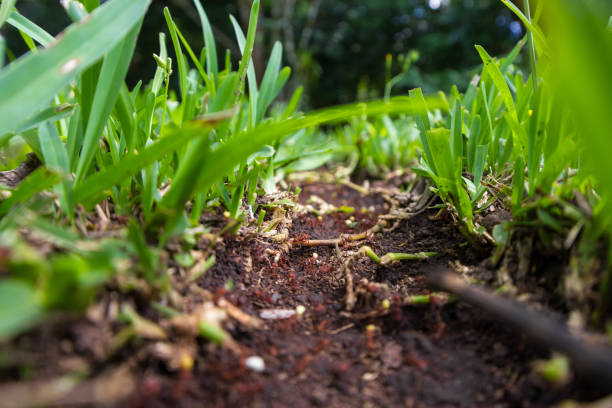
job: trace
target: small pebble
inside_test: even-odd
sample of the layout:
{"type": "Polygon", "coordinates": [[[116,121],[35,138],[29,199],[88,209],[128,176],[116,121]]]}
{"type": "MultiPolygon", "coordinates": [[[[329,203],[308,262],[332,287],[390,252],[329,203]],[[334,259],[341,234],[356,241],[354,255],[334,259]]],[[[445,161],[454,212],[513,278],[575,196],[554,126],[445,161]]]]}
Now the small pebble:
{"type": "Polygon", "coordinates": [[[246,359],[245,362],[246,367],[255,372],[263,372],[265,369],[265,361],[259,356],[251,356],[246,359]]]}
{"type": "Polygon", "coordinates": [[[288,319],[296,315],[296,310],[290,309],[265,309],[260,311],[260,317],[265,320],[277,320],[288,319]]]}
{"type": "Polygon", "coordinates": [[[304,314],[306,310],[306,308],[302,305],[298,305],[296,308],[296,312],[297,316],[300,316],[304,314]]]}

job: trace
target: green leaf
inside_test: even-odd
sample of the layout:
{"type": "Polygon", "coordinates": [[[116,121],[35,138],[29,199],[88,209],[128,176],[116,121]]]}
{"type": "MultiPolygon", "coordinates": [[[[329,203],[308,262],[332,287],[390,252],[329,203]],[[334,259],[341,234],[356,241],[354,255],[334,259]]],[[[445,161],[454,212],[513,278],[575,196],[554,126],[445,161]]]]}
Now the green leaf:
{"type": "Polygon", "coordinates": [[[442,100],[438,97],[431,97],[421,102],[413,98],[401,97],[395,97],[385,101],[379,101],[346,105],[316,111],[301,117],[291,118],[278,122],[263,123],[252,129],[237,135],[215,149],[202,149],[197,158],[190,167],[185,169],[180,176],[182,182],[176,183],[177,174],[170,190],[164,197],[159,207],[159,217],[168,220],[166,230],[173,230],[173,224],[181,213],[177,213],[196,192],[206,192],[217,182],[228,174],[237,166],[245,161],[253,153],[261,149],[264,145],[272,143],[282,136],[296,132],[302,129],[327,123],[331,123],[365,115],[398,114],[420,114],[425,109],[441,109],[444,105],[442,100]]]}
{"type": "Polygon", "coordinates": [[[427,105],[421,89],[417,88],[409,92],[410,97],[414,98],[420,108],[421,112],[416,116],[416,120],[420,133],[420,137],[423,147],[426,161],[433,172],[433,173],[437,173],[433,157],[432,151],[427,138],[427,132],[431,131],[431,126],[427,111],[427,105]]]}
{"type": "Polygon", "coordinates": [[[261,121],[264,117],[266,111],[272,102],[276,95],[275,92],[276,84],[279,74],[282,56],[282,47],[281,43],[277,41],[274,45],[268,63],[261,85],[258,102],[257,111],[257,117],[261,121]]]}
{"type": "Polygon", "coordinates": [[[463,168],[462,164],[463,152],[463,138],[462,134],[463,122],[463,118],[461,102],[457,99],[455,102],[451,116],[451,122],[450,145],[452,161],[455,165],[456,171],[460,176],[463,168]]]}
{"type": "Polygon", "coordinates": [[[514,100],[506,82],[496,62],[488,54],[483,47],[476,45],[476,48],[483,62],[485,69],[503,98],[503,102],[512,118],[518,123],[518,117],[514,100]]]}
{"type": "MultiPolygon", "coordinates": [[[[251,58],[248,65],[247,72],[247,77],[249,89],[249,101],[250,127],[254,127],[258,123],[257,110],[258,98],[259,94],[254,65],[251,58]]],[[[230,19],[233,26],[239,47],[244,56],[246,44],[246,40],[239,24],[234,17],[230,15],[230,19]]]]}
{"type": "MultiPolygon", "coordinates": [[[[259,0],[254,0],[251,9],[248,29],[247,33],[246,42],[243,41],[243,45],[239,45],[243,54],[239,65],[238,74],[240,81],[238,92],[242,92],[244,85],[247,68],[252,71],[253,76],[254,74],[254,68],[251,60],[251,56],[254,45],[257,28],[260,2],[259,0]]],[[[240,43],[240,38],[238,32],[242,33],[234,19],[232,22],[235,31],[240,43]]],[[[240,96],[237,93],[237,98],[240,96]]]]}
{"type": "Polygon", "coordinates": [[[25,284],[14,280],[0,280],[0,341],[6,340],[39,322],[43,315],[43,310],[32,288],[25,284]]]}
{"type": "Polygon", "coordinates": [[[515,162],[514,165],[513,186],[512,191],[512,200],[513,208],[515,211],[521,207],[522,202],[524,194],[524,187],[525,179],[524,164],[523,160],[520,155],[515,162]]]}
{"type": "Polygon", "coordinates": [[[0,216],[4,216],[6,214],[17,204],[23,203],[30,199],[38,192],[49,189],[59,181],[59,176],[55,173],[41,167],[35,171],[22,181],[16,189],[12,192],[11,197],[1,202],[0,207],[0,216]]]}
{"type": "Polygon", "coordinates": [[[93,13],[87,21],[81,24],[71,26],[52,47],[21,58],[0,71],[0,88],[4,94],[0,101],[0,134],[4,134],[13,127],[18,126],[30,115],[48,105],[52,98],[81,73],[114,47],[141,19],[148,7],[150,0],[132,0],[128,2],[121,0],[114,0],[108,2],[93,13]]]}
{"type": "Polygon", "coordinates": [[[501,0],[504,5],[510,9],[523,23],[529,30],[533,34],[536,47],[541,55],[550,55],[550,50],[548,44],[544,35],[542,31],[537,26],[532,23],[531,19],[524,15],[519,8],[515,5],[509,0],[501,0]]]}
{"type": "Polygon", "coordinates": [[[210,130],[213,125],[205,123],[200,123],[178,129],[169,129],[164,131],[165,136],[145,148],[142,152],[134,153],[130,153],[123,157],[120,161],[89,177],[83,182],[76,186],[73,194],[75,203],[82,203],[89,207],[102,197],[113,186],[129,178],[144,168],[151,165],[168,154],[170,154],[187,143],[196,136],[202,136],[206,134],[206,130],[210,130]]]}
{"type": "Polygon", "coordinates": [[[185,64],[186,60],[182,51],[180,43],[178,38],[176,26],[172,18],[168,7],[164,7],[164,15],[170,32],[171,38],[175,51],[178,66],[179,76],[179,83],[180,87],[181,97],[185,100],[187,93],[187,86],[188,66],[185,64]]]}
{"type": "Polygon", "coordinates": [[[72,199],[72,189],[70,177],[70,162],[60,136],[56,129],[52,124],[47,122],[40,127],[39,132],[39,136],[42,142],[41,147],[43,158],[46,166],[55,172],[62,175],[63,180],[61,183],[62,193],[60,197],[60,201],[62,205],[63,210],[69,215],[71,219],[74,217],[74,211],[72,199]]]}
{"type": "Polygon", "coordinates": [[[9,17],[7,21],[9,24],[16,28],[21,32],[34,39],[40,44],[45,47],[48,47],[51,43],[55,41],[55,38],[43,29],[25,17],[20,14],[16,11],[13,11],[9,17]]]}
{"type": "MultiPolygon", "coordinates": [[[[193,0],[201,21],[205,46],[206,48],[206,64],[208,76],[212,79],[214,84],[216,82],[218,75],[218,64],[216,46],[214,39],[213,31],[207,16],[201,4],[200,0],[193,0]]],[[[210,90],[212,96],[214,97],[215,89],[210,90]]]]}
{"type": "Polygon", "coordinates": [[[62,5],[73,22],[79,22],[83,20],[88,16],[88,12],[85,7],[80,1],[76,0],[65,0],[61,2],[62,5]]]}
{"type": "Polygon", "coordinates": [[[16,2],[16,0],[2,0],[2,2],[0,5],[0,28],[2,27],[8,18],[14,7],[16,2]]]}

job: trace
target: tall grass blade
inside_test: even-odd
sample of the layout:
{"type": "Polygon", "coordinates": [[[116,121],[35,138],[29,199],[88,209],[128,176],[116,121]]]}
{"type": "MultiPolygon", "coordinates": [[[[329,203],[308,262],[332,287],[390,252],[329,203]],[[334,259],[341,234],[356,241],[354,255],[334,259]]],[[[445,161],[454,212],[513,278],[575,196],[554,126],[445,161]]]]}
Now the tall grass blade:
{"type": "Polygon", "coordinates": [[[12,127],[17,126],[29,116],[49,104],[52,98],[67,85],[81,72],[92,64],[113,48],[134,26],[142,18],[151,0],[134,0],[127,2],[120,0],[113,0],[100,7],[84,24],[72,26],[65,33],[61,39],[48,49],[24,57],[11,64],[0,72],[0,88],[3,92],[3,96],[0,100],[0,134],[4,134],[12,127]]]}
{"type": "Polygon", "coordinates": [[[35,40],[44,47],[47,47],[56,40],[54,37],[42,28],[31,21],[16,11],[13,11],[10,15],[8,19],[8,23],[19,30],[35,40]]]}
{"type": "MultiPolygon", "coordinates": [[[[218,63],[216,46],[212,29],[208,18],[201,4],[200,0],[193,0],[201,21],[206,51],[206,60],[207,72],[210,78],[215,82],[218,76],[218,63]]],[[[214,96],[215,89],[210,90],[212,96],[214,96]]]]}
{"type": "Polygon", "coordinates": [[[76,182],[82,181],[88,171],[98,146],[98,142],[108,118],[116,102],[130,63],[136,44],[136,40],[140,27],[140,23],[135,25],[122,41],[105,57],[100,73],[94,97],[90,116],[85,133],[82,151],[76,171],[76,182]]]}
{"type": "Polygon", "coordinates": [[[0,28],[3,26],[6,21],[13,10],[14,6],[15,6],[16,0],[3,0],[1,4],[0,5],[0,28]]]}

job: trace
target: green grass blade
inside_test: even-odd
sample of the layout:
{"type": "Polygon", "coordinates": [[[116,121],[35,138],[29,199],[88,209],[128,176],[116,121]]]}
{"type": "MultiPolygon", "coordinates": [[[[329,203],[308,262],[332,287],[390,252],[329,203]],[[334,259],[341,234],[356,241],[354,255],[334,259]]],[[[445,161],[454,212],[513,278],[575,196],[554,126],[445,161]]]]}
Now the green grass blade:
{"type": "Polygon", "coordinates": [[[132,101],[127,85],[122,82],[120,89],[118,98],[114,108],[114,114],[118,120],[121,126],[123,136],[126,143],[127,150],[130,151],[136,147],[136,122],[135,124],[136,109],[132,101]]]}
{"type": "Polygon", "coordinates": [[[47,167],[53,171],[62,175],[63,180],[61,184],[62,192],[60,199],[63,209],[72,219],[74,215],[72,199],[72,188],[70,179],[68,178],[70,173],[70,162],[60,136],[55,127],[48,122],[40,126],[39,135],[41,142],[41,148],[44,162],[47,167]]]}
{"type": "Polygon", "coordinates": [[[7,21],[8,23],[22,32],[26,34],[35,40],[40,44],[45,47],[47,47],[56,40],[54,37],[39,26],[34,23],[16,11],[13,11],[10,15],[7,21]]]}
{"type": "MultiPolygon", "coordinates": [[[[238,73],[240,82],[239,83],[238,92],[236,96],[237,101],[244,87],[245,77],[248,68],[252,67],[251,55],[254,45],[258,19],[260,2],[259,0],[254,0],[252,5],[249,22],[246,40],[243,46],[240,47],[243,54],[239,66],[238,73]]],[[[238,32],[236,28],[235,20],[231,22],[234,24],[234,30],[238,32]]],[[[254,68],[253,73],[254,75],[254,68]]]]}
{"type": "MultiPolygon", "coordinates": [[[[529,52],[531,73],[533,78],[533,84],[534,90],[537,89],[538,83],[536,56],[536,52],[533,32],[530,29],[527,35],[529,40],[529,52]]],[[[526,15],[526,19],[531,23],[532,22],[531,17],[530,4],[529,0],[524,0],[524,6],[526,15]]]]}
{"type": "MultiPolygon", "coordinates": [[[[249,61],[247,71],[247,78],[249,89],[249,106],[250,122],[249,120],[250,127],[254,127],[258,122],[257,111],[257,107],[259,94],[254,65],[251,58],[249,61]]],[[[246,44],[246,40],[239,24],[234,17],[230,15],[230,19],[233,26],[239,47],[244,56],[246,44]]]]}
{"type": "Polygon", "coordinates": [[[4,66],[6,49],[6,41],[2,35],[0,35],[0,69],[4,66]]]}
{"type": "Polygon", "coordinates": [[[74,105],[62,105],[60,106],[52,106],[41,111],[29,118],[13,131],[13,133],[21,133],[33,129],[38,128],[39,125],[45,122],[55,122],[73,115],[74,111],[74,105]]]}
{"type": "Polygon", "coordinates": [[[4,94],[0,101],[0,134],[4,134],[12,127],[18,125],[33,113],[45,107],[58,92],[75,79],[78,74],[91,65],[114,47],[132,28],[146,12],[150,0],[133,0],[127,3],[121,0],[115,0],[107,3],[94,12],[85,23],[73,26],[66,31],[61,39],[48,49],[24,57],[11,64],[0,72],[0,88],[4,94]]]}
{"type": "Polygon", "coordinates": [[[1,4],[0,5],[0,28],[3,26],[6,21],[13,10],[16,2],[16,0],[3,0],[1,4]]]}
{"type": "Polygon", "coordinates": [[[481,134],[481,120],[480,115],[476,115],[472,121],[470,128],[469,135],[467,150],[467,167],[468,171],[474,173],[475,156],[476,152],[476,148],[481,142],[480,138],[481,134]]]}
{"type": "Polygon", "coordinates": [[[426,100],[418,101],[413,98],[401,97],[396,97],[385,101],[380,101],[347,105],[320,110],[300,117],[287,119],[280,122],[263,123],[256,127],[233,137],[216,149],[205,148],[206,140],[202,139],[203,146],[198,152],[197,160],[189,160],[191,167],[185,167],[181,174],[176,176],[179,182],[174,181],[170,191],[165,195],[158,209],[158,217],[166,221],[166,231],[172,231],[187,201],[197,193],[209,191],[212,186],[228,174],[237,166],[247,160],[250,155],[285,135],[294,133],[302,129],[328,123],[338,122],[365,115],[400,114],[421,114],[424,109],[442,109],[445,105],[439,97],[431,97],[426,100]]]}
{"type": "Polygon", "coordinates": [[[31,287],[19,281],[6,279],[7,280],[0,280],[0,341],[4,341],[39,322],[43,316],[43,310],[35,293],[31,287]]]}
{"type": "MultiPolygon", "coordinates": [[[[206,48],[206,60],[207,72],[212,81],[216,82],[218,75],[218,63],[216,46],[212,29],[208,17],[201,4],[200,0],[193,0],[201,21],[205,46],[206,48]]],[[[212,96],[214,96],[215,89],[210,90],[212,96]]]]}
{"type": "Polygon", "coordinates": [[[81,181],[85,176],[92,162],[95,153],[98,148],[98,141],[118,97],[126,75],[135,48],[137,35],[140,29],[140,23],[137,23],[127,35],[104,59],[92,105],[92,109],[85,133],[82,151],[76,171],[76,182],[81,181]]]}
{"type": "Polygon", "coordinates": [[[58,174],[42,167],[36,170],[20,183],[18,187],[14,190],[9,198],[0,203],[0,217],[6,215],[14,206],[25,202],[31,198],[40,191],[47,190],[51,188],[58,183],[59,179],[58,174]]]}
{"type": "Polygon", "coordinates": [[[209,124],[203,123],[199,125],[186,126],[181,129],[166,130],[163,137],[150,145],[137,154],[135,153],[130,153],[123,157],[120,161],[89,177],[83,182],[75,187],[73,195],[75,203],[83,203],[86,207],[90,207],[107,194],[112,187],[131,177],[142,169],[153,164],[165,156],[173,152],[187,143],[195,137],[205,135],[207,131],[213,127],[209,124]]]}
{"type": "Polygon", "coordinates": [[[79,22],[85,19],[89,15],[85,7],[80,1],[76,0],[64,0],[60,2],[73,22],[79,22]]]}
{"type": "Polygon", "coordinates": [[[300,85],[294,92],[282,115],[282,119],[286,119],[292,116],[296,111],[301,100],[304,88],[300,85]]]}
{"type": "Polygon", "coordinates": [[[427,111],[427,105],[421,89],[417,88],[409,92],[409,95],[415,100],[420,111],[416,117],[417,127],[419,128],[420,138],[423,146],[426,162],[434,174],[437,174],[432,152],[428,142],[427,133],[431,130],[431,126],[427,111]]]}
{"type": "Polygon", "coordinates": [[[513,48],[509,54],[504,58],[503,62],[500,67],[501,74],[506,74],[509,68],[514,62],[522,49],[529,39],[525,35],[513,48]]]}
{"type": "Polygon", "coordinates": [[[492,80],[499,93],[501,94],[505,106],[512,118],[518,123],[518,117],[514,100],[507,84],[497,64],[481,46],[475,45],[476,48],[483,62],[485,69],[492,80]]]}
{"type": "Polygon", "coordinates": [[[183,101],[186,97],[187,93],[187,84],[188,68],[185,63],[186,60],[183,53],[177,33],[176,26],[172,18],[168,7],[164,7],[164,15],[170,32],[171,38],[175,51],[178,66],[179,76],[179,83],[181,95],[183,101]]]}
{"type": "Polygon", "coordinates": [[[463,120],[463,114],[460,100],[456,99],[451,116],[451,129],[450,138],[451,136],[450,144],[452,161],[455,167],[455,171],[460,175],[463,168],[462,164],[463,152],[463,138],[462,134],[463,120]]]}
{"type": "Polygon", "coordinates": [[[482,178],[487,159],[489,146],[487,145],[480,145],[476,147],[475,154],[474,163],[472,173],[474,177],[474,183],[477,188],[482,178]]]}
{"type": "Polygon", "coordinates": [[[532,23],[531,19],[524,15],[518,7],[509,0],[501,0],[523,23],[533,35],[534,42],[541,55],[547,56],[550,55],[550,49],[548,45],[547,41],[541,29],[532,23]]]}
{"type": "Polygon", "coordinates": [[[259,95],[257,110],[257,117],[260,122],[263,118],[267,109],[275,96],[274,91],[275,85],[279,74],[282,56],[282,47],[281,43],[277,41],[273,47],[261,85],[259,95]]]}
{"type": "Polygon", "coordinates": [[[524,194],[525,175],[524,168],[524,161],[520,155],[514,163],[513,185],[512,192],[512,203],[514,211],[515,211],[521,207],[522,202],[524,194]]]}

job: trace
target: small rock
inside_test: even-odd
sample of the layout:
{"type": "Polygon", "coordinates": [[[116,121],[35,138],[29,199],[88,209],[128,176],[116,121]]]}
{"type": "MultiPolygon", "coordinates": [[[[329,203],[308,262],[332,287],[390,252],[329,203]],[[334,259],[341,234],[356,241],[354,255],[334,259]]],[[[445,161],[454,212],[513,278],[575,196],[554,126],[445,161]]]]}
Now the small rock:
{"type": "Polygon", "coordinates": [[[265,320],[277,320],[288,319],[296,315],[296,311],[292,309],[265,309],[260,311],[260,317],[265,320]]]}
{"type": "Polygon", "coordinates": [[[246,359],[245,362],[246,367],[255,372],[263,372],[265,369],[265,361],[259,356],[251,356],[246,359]]]}

